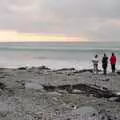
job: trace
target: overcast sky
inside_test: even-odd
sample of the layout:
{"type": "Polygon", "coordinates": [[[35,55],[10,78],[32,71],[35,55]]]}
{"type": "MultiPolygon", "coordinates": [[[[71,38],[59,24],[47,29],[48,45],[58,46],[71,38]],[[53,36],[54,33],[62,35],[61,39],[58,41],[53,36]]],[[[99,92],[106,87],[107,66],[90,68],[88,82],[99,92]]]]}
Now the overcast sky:
{"type": "Polygon", "coordinates": [[[102,41],[106,40],[111,41],[115,41],[113,40],[120,41],[120,0],[1,0],[0,9],[0,30],[13,30],[24,33],[32,33],[53,34],[83,37],[89,40],[98,40],[102,41]]]}

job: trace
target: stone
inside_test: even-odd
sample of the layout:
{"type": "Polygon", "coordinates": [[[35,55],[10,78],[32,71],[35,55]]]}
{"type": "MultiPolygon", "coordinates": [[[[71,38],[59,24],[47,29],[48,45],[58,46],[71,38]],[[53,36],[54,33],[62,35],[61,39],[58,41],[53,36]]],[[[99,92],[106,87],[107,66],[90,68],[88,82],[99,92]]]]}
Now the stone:
{"type": "Polygon", "coordinates": [[[17,69],[19,70],[27,70],[27,67],[21,67],[19,68],[17,69]]]}
{"type": "Polygon", "coordinates": [[[51,69],[45,66],[41,66],[37,68],[40,70],[49,70],[51,69]]]}
{"type": "Polygon", "coordinates": [[[113,97],[109,98],[109,101],[115,101],[119,98],[117,97],[113,97]]]}
{"type": "Polygon", "coordinates": [[[6,87],[6,85],[4,83],[0,82],[0,89],[4,90],[6,87]]]}
{"type": "Polygon", "coordinates": [[[120,74],[120,70],[116,72],[119,76],[120,74]]]}
{"type": "Polygon", "coordinates": [[[120,92],[116,92],[116,95],[120,95],[120,92]]]}

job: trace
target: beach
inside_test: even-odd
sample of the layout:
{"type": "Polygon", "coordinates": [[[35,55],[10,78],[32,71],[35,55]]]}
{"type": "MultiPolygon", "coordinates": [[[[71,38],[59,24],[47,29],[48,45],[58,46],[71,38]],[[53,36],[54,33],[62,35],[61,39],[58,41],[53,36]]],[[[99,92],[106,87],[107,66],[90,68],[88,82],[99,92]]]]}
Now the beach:
{"type": "Polygon", "coordinates": [[[0,120],[82,120],[119,120],[120,116],[120,78],[119,71],[115,74],[110,73],[105,76],[102,73],[102,71],[97,74],[92,73],[91,69],[76,70],[75,68],[66,68],[54,70],[41,65],[40,67],[33,67],[27,68],[29,67],[13,68],[0,68],[0,94],[1,92],[0,99],[0,120]]]}
{"type": "Polygon", "coordinates": [[[43,0],[2,0],[0,6],[0,72],[0,120],[120,120],[120,15],[118,11],[120,10],[120,0],[43,0]]]}

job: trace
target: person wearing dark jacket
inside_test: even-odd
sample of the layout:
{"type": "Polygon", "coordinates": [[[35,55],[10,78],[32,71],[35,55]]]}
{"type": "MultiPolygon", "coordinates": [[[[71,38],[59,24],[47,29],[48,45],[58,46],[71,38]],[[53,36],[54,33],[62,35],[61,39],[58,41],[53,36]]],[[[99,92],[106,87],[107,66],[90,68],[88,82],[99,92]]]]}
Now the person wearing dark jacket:
{"type": "Polygon", "coordinates": [[[116,57],[114,53],[112,53],[112,56],[110,58],[110,62],[112,70],[112,73],[115,73],[116,67],[116,57]]]}
{"type": "Polygon", "coordinates": [[[108,74],[107,73],[107,68],[108,62],[108,58],[106,54],[105,53],[102,59],[102,66],[104,75],[108,74]]]}

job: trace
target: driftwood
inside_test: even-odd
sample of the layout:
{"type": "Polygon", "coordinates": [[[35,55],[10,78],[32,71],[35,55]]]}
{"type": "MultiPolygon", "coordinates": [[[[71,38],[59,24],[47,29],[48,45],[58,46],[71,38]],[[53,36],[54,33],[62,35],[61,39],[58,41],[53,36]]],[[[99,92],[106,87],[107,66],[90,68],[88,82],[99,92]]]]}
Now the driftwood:
{"type": "Polygon", "coordinates": [[[82,84],[78,84],[72,85],[69,84],[65,85],[56,86],[48,85],[43,85],[44,90],[49,91],[62,90],[66,90],[68,92],[72,94],[72,93],[76,94],[72,91],[77,90],[79,90],[83,92],[85,93],[83,94],[89,95],[93,95],[94,97],[101,98],[107,98],[108,99],[112,97],[118,97],[120,100],[120,95],[115,94],[115,93],[110,90],[109,90],[106,88],[102,87],[102,88],[98,86],[92,85],[82,84]]]}

